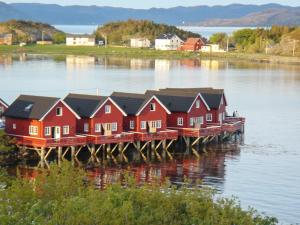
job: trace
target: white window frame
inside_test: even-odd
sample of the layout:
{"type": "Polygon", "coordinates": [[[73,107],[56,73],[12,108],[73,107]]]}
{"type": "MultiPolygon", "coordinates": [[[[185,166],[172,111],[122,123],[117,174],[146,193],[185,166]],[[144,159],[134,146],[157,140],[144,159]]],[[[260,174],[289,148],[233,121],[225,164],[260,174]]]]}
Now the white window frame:
{"type": "Polygon", "coordinates": [[[63,125],[63,135],[69,135],[70,133],[70,129],[69,125],[65,125],[64,127],[63,125]]]}
{"type": "Polygon", "coordinates": [[[95,126],[95,131],[96,133],[100,133],[102,130],[102,124],[100,123],[96,123],[95,126]]]}
{"type": "Polygon", "coordinates": [[[118,130],[118,126],[117,122],[113,122],[112,124],[111,122],[111,130],[112,132],[116,132],[118,130]]]}
{"type": "Polygon", "coordinates": [[[105,114],[110,114],[111,112],[111,105],[105,105],[105,114]]]}
{"type": "Polygon", "coordinates": [[[15,131],[17,127],[15,123],[13,123],[12,126],[12,127],[15,131]]]}
{"type": "Polygon", "coordinates": [[[208,122],[212,122],[212,113],[207,113],[206,116],[206,121],[208,122]]]}
{"type": "Polygon", "coordinates": [[[134,120],[130,120],[130,126],[129,124],[130,128],[130,129],[134,129],[135,127],[135,121],[134,120]]]}
{"type": "Polygon", "coordinates": [[[57,107],[56,110],[56,116],[62,116],[63,115],[63,111],[62,107],[57,107]],[[61,113],[58,113],[58,109],[59,111],[61,113]]]}
{"type": "Polygon", "coordinates": [[[47,136],[51,136],[51,127],[45,127],[44,130],[44,135],[47,136]]]}
{"type": "Polygon", "coordinates": [[[84,123],[84,132],[87,133],[89,132],[89,123],[84,123]]]}
{"type": "Polygon", "coordinates": [[[199,98],[197,101],[196,99],[196,108],[199,109],[201,105],[199,98]]]}
{"type": "Polygon", "coordinates": [[[183,126],[184,124],[184,122],[183,117],[178,117],[177,120],[177,125],[179,126],[183,126]]]}
{"type": "Polygon", "coordinates": [[[150,106],[150,111],[154,112],[155,110],[156,112],[156,104],[155,103],[151,103],[150,106]]]}
{"type": "Polygon", "coordinates": [[[162,121],[161,120],[157,120],[156,123],[156,127],[157,129],[161,129],[162,127],[162,121]]]}
{"type": "Polygon", "coordinates": [[[35,136],[39,135],[38,134],[38,127],[36,126],[30,125],[29,128],[29,134],[35,136]]]}
{"type": "Polygon", "coordinates": [[[141,121],[140,125],[141,129],[141,130],[145,130],[147,126],[146,121],[141,121]]]}
{"type": "Polygon", "coordinates": [[[195,118],[192,118],[192,116],[189,120],[189,124],[190,126],[194,126],[195,122],[195,118]]]}

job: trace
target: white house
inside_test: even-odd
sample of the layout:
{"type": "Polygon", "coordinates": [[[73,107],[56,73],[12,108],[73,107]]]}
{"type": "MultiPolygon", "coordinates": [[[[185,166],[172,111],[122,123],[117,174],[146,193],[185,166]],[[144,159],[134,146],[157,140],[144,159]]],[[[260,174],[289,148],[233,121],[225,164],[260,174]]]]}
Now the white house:
{"type": "Polygon", "coordinates": [[[183,44],[183,40],[180,39],[177,35],[173,34],[164,34],[160,36],[155,40],[155,49],[158,50],[178,50],[181,46],[183,44]]]}
{"type": "Polygon", "coordinates": [[[209,52],[218,53],[225,52],[225,50],[220,48],[219,44],[207,44],[209,45],[204,45],[202,46],[200,51],[202,52],[211,53],[209,52]]]}
{"type": "Polygon", "coordinates": [[[89,35],[84,35],[78,34],[80,35],[68,35],[66,38],[66,45],[69,46],[95,46],[95,36],[89,35]]]}
{"type": "Polygon", "coordinates": [[[131,47],[134,48],[150,48],[151,44],[150,40],[146,38],[132,38],[130,44],[131,47]]]}

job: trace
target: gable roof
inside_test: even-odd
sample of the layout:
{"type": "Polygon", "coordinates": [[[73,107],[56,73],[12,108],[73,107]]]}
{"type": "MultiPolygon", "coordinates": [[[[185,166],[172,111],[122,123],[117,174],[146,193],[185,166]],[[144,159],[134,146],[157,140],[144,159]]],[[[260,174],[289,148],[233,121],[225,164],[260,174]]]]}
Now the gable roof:
{"type": "Polygon", "coordinates": [[[200,93],[209,107],[209,108],[214,109],[218,109],[220,105],[222,97],[224,96],[225,100],[225,104],[227,105],[226,97],[225,96],[224,91],[223,89],[203,88],[168,88],[164,89],[161,89],[159,90],[165,93],[173,94],[181,96],[195,96],[199,94],[200,93]]]}
{"type": "Polygon", "coordinates": [[[203,44],[204,44],[203,40],[200,38],[188,38],[184,43],[184,45],[194,45],[199,41],[203,44]]]}
{"type": "Polygon", "coordinates": [[[164,33],[166,34],[162,34],[155,39],[168,39],[168,40],[173,38],[174,37],[178,37],[179,38],[176,34],[170,33],[164,33]]]}
{"type": "Polygon", "coordinates": [[[59,102],[59,98],[51,97],[34,96],[26,95],[20,95],[8,108],[5,113],[6,118],[7,117],[11,117],[25,119],[36,119],[40,120],[55,104],[59,102]]]}
{"type": "Polygon", "coordinates": [[[66,96],[64,100],[80,117],[89,118],[91,117],[98,108],[108,97],[104,96],[86,95],[80,94],[76,94],[70,93],[70,94],[66,96]]]}
{"type": "Polygon", "coordinates": [[[95,38],[95,35],[85,34],[67,34],[66,38],[95,38]]]}
{"type": "Polygon", "coordinates": [[[5,101],[0,98],[0,103],[6,107],[10,107],[9,106],[5,101]]]}

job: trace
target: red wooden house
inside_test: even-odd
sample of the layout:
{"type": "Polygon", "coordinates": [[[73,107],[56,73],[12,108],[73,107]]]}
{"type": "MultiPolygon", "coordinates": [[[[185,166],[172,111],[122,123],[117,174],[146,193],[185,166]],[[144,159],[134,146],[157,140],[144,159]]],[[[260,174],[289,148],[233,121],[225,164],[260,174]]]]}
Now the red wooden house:
{"type": "Polygon", "coordinates": [[[147,96],[143,94],[136,94],[115,92],[110,96],[126,113],[128,115],[124,120],[123,126],[126,131],[136,132],[136,137],[141,141],[167,139],[177,139],[177,132],[171,131],[167,129],[167,115],[171,113],[163,103],[155,96],[147,96]]]}
{"type": "Polygon", "coordinates": [[[107,143],[116,142],[116,140],[124,142],[133,140],[133,135],[130,135],[124,132],[123,125],[123,121],[127,116],[123,109],[116,104],[116,102],[109,97],[101,96],[90,95],[74,94],[69,94],[64,100],[81,118],[77,122],[77,132],[89,136],[90,143],[99,144],[103,144],[107,143]]]}
{"type": "Polygon", "coordinates": [[[180,48],[180,50],[185,51],[199,51],[204,44],[203,40],[200,38],[188,38],[183,44],[180,48]]]}
{"type": "Polygon", "coordinates": [[[0,98],[0,119],[2,119],[4,113],[7,109],[8,108],[8,104],[0,98]]]}
{"type": "Polygon", "coordinates": [[[79,145],[85,142],[85,139],[76,135],[76,120],[80,119],[79,115],[75,112],[63,101],[58,98],[23,95],[21,95],[11,104],[5,113],[6,121],[6,128],[5,126],[6,133],[17,138],[18,144],[22,145],[38,147],[64,146],[79,145]]]}

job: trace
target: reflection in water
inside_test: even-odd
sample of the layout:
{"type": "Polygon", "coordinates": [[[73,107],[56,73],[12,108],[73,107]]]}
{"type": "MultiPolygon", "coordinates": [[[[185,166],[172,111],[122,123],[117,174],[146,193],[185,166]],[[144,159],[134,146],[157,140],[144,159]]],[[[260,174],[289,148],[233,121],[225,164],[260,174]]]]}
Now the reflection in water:
{"type": "Polygon", "coordinates": [[[6,55],[0,55],[0,66],[2,66],[6,67],[12,65],[13,61],[12,56],[6,55]]]}
{"type": "Polygon", "coordinates": [[[73,56],[70,55],[66,56],[66,64],[67,70],[85,69],[91,67],[93,65],[95,65],[96,59],[95,57],[85,56],[73,56]]]}

